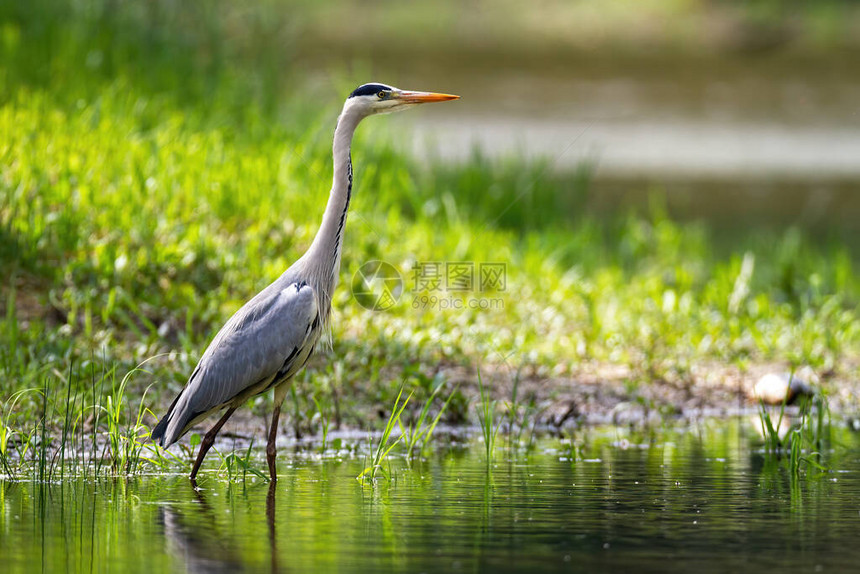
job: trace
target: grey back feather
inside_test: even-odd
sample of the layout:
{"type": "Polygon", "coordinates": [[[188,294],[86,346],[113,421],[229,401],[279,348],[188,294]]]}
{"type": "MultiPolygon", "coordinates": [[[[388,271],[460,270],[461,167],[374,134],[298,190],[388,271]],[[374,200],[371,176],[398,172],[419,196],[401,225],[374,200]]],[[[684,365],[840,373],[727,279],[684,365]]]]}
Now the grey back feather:
{"type": "Polygon", "coordinates": [[[180,438],[194,418],[223,406],[257,386],[264,384],[260,391],[265,389],[285,367],[285,361],[299,355],[297,351],[315,343],[319,323],[316,296],[312,287],[303,281],[290,281],[293,274],[288,271],[238,310],[221,329],[208,347],[171,411],[166,416],[166,425],[161,442],[163,446],[168,446],[180,438]]]}

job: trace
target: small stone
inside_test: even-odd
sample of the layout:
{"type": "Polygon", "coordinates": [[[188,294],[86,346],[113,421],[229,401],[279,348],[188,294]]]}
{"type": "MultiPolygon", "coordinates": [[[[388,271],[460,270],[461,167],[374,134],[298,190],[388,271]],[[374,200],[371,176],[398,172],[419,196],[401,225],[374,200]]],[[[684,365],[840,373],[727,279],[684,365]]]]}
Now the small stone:
{"type": "Polygon", "coordinates": [[[756,383],[753,389],[753,398],[770,405],[781,405],[785,399],[786,404],[790,404],[796,400],[798,396],[810,396],[814,394],[812,387],[806,382],[796,376],[792,377],[790,373],[768,373],[761,377],[756,383]]]}

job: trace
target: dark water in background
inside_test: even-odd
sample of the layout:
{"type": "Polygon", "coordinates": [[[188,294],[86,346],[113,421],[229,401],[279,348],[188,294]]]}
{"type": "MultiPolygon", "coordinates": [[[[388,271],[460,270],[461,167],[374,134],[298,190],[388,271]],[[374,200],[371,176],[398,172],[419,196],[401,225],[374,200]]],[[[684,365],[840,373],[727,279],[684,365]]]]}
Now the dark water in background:
{"type": "Polygon", "coordinates": [[[281,455],[281,479],[272,489],[262,481],[229,482],[224,474],[205,473],[196,491],[184,476],[166,475],[94,482],[74,481],[51,485],[0,482],[0,553],[4,572],[317,571],[371,572],[510,571],[597,571],[724,572],[732,570],[809,572],[853,570],[860,560],[860,440],[847,430],[835,431],[837,445],[827,457],[832,471],[803,473],[794,480],[785,463],[765,458],[749,421],[707,423],[694,428],[633,434],[619,429],[597,429],[583,434],[582,460],[570,461],[570,447],[558,438],[540,439],[532,452],[515,455],[500,447],[492,472],[487,474],[480,444],[445,446],[441,439],[435,455],[409,469],[402,459],[392,459],[393,480],[363,487],[355,478],[365,464],[360,456],[335,457],[283,451],[281,455]]]}
{"type": "Polygon", "coordinates": [[[588,207],[601,213],[632,207],[647,208],[653,194],[664,196],[671,215],[680,219],[702,219],[723,227],[761,225],[780,227],[792,225],[827,233],[836,228],[844,229],[843,240],[860,231],[860,69],[843,56],[810,61],[785,55],[754,57],[747,54],[700,60],[690,57],[624,60],[596,54],[590,58],[507,69],[502,66],[459,75],[456,67],[412,73],[394,68],[390,75],[411,85],[427,85],[463,95],[457,103],[409,114],[416,128],[413,144],[418,153],[456,162],[478,148],[491,157],[515,156],[548,159],[553,170],[568,171],[589,165],[588,207]]]}

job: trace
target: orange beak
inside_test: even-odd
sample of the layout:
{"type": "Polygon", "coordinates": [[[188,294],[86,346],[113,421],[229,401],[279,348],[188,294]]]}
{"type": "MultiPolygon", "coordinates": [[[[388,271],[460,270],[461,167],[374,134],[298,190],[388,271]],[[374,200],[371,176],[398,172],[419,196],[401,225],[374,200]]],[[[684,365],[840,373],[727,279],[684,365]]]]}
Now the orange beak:
{"type": "Polygon", "coordinates": [[[459,95],[453,95],[440,93],[413,91],[401,91],[397,94],[397,98],[406,103],[424,103],[439,102],[459,99],[459,95]]]}

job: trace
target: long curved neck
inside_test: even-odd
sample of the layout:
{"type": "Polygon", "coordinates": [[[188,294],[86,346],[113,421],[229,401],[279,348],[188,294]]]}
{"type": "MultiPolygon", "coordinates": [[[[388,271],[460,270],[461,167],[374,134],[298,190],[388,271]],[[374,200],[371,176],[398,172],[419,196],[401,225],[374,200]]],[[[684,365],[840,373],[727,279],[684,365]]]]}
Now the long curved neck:
{"type": "Polygon", "coordinates": [[[306,255],[309,274],[319,295],[321,316],[327,318],[332,293],[337,284],[343,235],[352,188],[352,167],[350,153],[351,142],[356,128],[362,118],[345,107],[338,120],[333,143],[333,183],[320,228],[306,255]]]}

